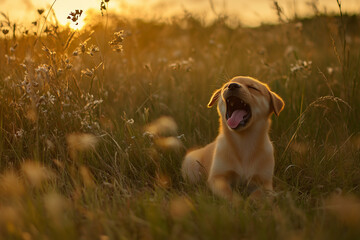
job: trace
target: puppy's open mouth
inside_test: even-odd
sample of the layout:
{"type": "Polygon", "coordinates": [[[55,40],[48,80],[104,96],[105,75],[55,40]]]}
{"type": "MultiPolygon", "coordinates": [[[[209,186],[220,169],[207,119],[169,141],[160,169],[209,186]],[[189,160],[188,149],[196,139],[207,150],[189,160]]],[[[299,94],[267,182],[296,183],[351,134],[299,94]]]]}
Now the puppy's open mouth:
{"type": "Polygon", "coordinates": [[[247,124],[251,117],[251,110],[250,106],[241,99],[237,97],[233,96],[231,96],[226,99],[226,104],[227,108],[226,113],[226,118],[228,126],[233,129],[236,129],[240,127],[244,127],[247,124]]]}

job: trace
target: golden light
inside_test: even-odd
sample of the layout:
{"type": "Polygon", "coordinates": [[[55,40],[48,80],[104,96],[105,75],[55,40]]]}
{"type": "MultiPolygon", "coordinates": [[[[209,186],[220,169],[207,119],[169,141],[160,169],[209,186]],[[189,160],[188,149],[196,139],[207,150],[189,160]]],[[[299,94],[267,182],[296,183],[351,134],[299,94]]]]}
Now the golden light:
{"type": "MultiPolygon", "coordinates": [[[[39,18],[36,9],[46,9],[43,14],[47,14],[50,7],[53,3],[53,9],[60,24],[65,26],[69,24],[72,29],[79,29],[83,28],[85,24],[84,20],[88,10],[93,9],[100,14],[100,6],[101,0],[5,0],[0,0],[0,10],[9,16],[11,20],[21,25],[27,25],[39,18]],[[77,24],[66,18],[69,14],[77,9],[83,11],[82,15],[79,19],[77,24]]],[[[111,12],[119,14],[124,17],[140,17],[146,19],[150,19],[154,17],[171,18],[173,15],[182,14],[185,6],[187,11],[192,13],[199,14],[210,21],[217,17],[211,10],[210,5],[208,0],[185,0],[181,1],[169,0],[154,0],[150,1],[140,0],[110,0],[106,5],[111,12]]],[[[250,3],[246,0],[227,0],[225,5],[223,0],[213,0],[215,12],[224,13],[239,19],[245,26],[259,26],[262,22],[271,23],[277,23],[277,16],[273,7],[273,1],[265,0],[257,0],[250,3]]],[[[299,1],[288,1],[290,4],[284,4],[284,0],[278,2],[282,5],[285,15],[291,18],[295,12],[300,16],[311,15],[313,10],[305,2],[299,1]]],[[[338,7],[336,1],[319,0],[317,6],[319,10],[329,13],[338,13],[338,7]]],[[[355,13],[360,10],[358,0],[342,0],[342,6],[343,12],[355,13]]]]}
{"type": "Polygon", "coordinates": [[[61,1],[56,1],[53,7],[55,13],[58,20],[60,24],[65,26],[68,25],[73,29],[80,29],[84,27],[85,26],[85,22],[84,20],[86,16],[87,11],[92,8],[94,9],[98,9],[100,5],[100,1],[96,0],[79,0],[75,1],[69,0],[63,0],[61,1]],[[73,20],[68,18],[70,13],[75,13],[76,10],[81,11],[82,9],[81,15],[79,15],[75,22],[73,20]]]}
{"type": "MultiPolygon", "coordinates": [[[[70,19],[67,19],[66,18],[67,22],[65,25],[69,25],[69,27],[75,30],[79,30],[83,28],[85,26],[85,22],[84,20],[86,16],[86,12],[83,12],[81,16],[80,16],[76,22],[71,21],[70,19]]],[[[59,22],[61,23],[60,20],[59,22]]],[[[63,25],[65,24],[61,24],[63,25]]]]}

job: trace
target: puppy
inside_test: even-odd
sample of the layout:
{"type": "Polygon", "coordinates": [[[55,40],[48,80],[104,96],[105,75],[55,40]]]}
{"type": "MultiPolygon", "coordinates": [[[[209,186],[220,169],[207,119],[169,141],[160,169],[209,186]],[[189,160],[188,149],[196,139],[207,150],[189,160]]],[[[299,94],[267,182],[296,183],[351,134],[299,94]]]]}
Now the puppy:
{"type": "Polygon", "coordinates": [[[274,112],[278,116],[284,107],[284,101],[275,93],[271,91],[267,85],[253,78],[240,76],[232,79],[214,92],[208,104],[209,109],[217,102],[217,110],[220,117],[220,127],[218,136],[214,141],[202,148],[188,152],[182,164],[182,173],[183,177],[193,183],[197,183],[202,179],[206,178],[209,186],[216,195],[229,199],[233,196],[231,185],[234,183],[245,182],[247,186],[255,186],[258,188],[250,195],[259,195],[264,190],[273,191],[273,186],[274,158],[273,147],[268,134],[271,122],[270,117],[274,112]]]}

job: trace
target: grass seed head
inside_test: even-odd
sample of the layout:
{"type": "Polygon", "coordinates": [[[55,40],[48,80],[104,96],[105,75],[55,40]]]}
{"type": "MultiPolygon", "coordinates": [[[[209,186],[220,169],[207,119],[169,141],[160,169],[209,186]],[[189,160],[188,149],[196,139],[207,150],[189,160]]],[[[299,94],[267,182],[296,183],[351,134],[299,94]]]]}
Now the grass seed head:
{"type": "Polygon", "coordinates": [[[155,140],[155,144],[159,147],[164,150],[179,150],[183,146],[181,141],[176,137],[161,137],[156,139],[155,140]]]}
{"type": "Polygon", "coordinates": [[[191,200],[186,197],[182,196],[174,198],[170,201],[169,211],[171,216],[174,220],[178,220],[182,219],[187,216],[190,212],[194,210],[194,206],[191,201],[191,200]]]}
{"type": "Polygon", "coordinates": [[[359,198],[352,195],[333,195],[327,199],[326,200],[324,204],[325,209],[332,214],[340,221],[344,223],[346,225],[352,227],[358,227],[360,223],[360,200],[359,198]]]}
{"type": "Polygon", "coordinates": [[[75,160],[78,152],[82,152],[90,150],[94,150],[98,142],[98,139],[94,135],[86,133],[70,133],[72,134],[68,134],[66,138],[67,142],[68,148],[69,153],[72,159],[75,160]]]}
{"type": "Polygon", "coordinates": [[[85,166],[80,166],[80,172],[83,182],[86,187],[93,187],[95,185],[94,180],[94,178],[89,169],[85,166]]]}
{"type": "Polygon", "coordinates": [[[173,135],[177,134],[177,132],[178,128],[176,123],[172,117],[164,116],[163,116],[151,123],[146,127],[146,131],[154,135],[173,135]]]}
{"type": "Polygon", "coordinates": [[[50,171],[44,166],[39,163],[40,162],[32,161],[27,161],[22,164],[21,168],[27,179],[30,183],[32,186],[37,187],[41,186],[41,185],[44,181],[49,179],[51,175],[50,171]]]}
{"type": "Polygon", "coordinates": [[[98,142],[98,139],[94,135],[86,133],[73,133],[68,135],[67,136],[67,141],[68,147],[74,150],[81,151],[91,150],[95,149],[96,146],[98,142]]]}
{"type": "Polygon", "coordinates": [[[63,215],[64,210],[66,209],[67,203],[63,196],[59,195],[58,193],[52,192],[53,193],[49,193],[44,196],[44,205],[46,210],[48,214],[53,220],[58,221],[60,220],[63,215]]]}
{"type": "Polygon", "coordinates": [[[2,195],[8,197],[17,197],[21,196],[24,192],[24,187],[17,174],[11,171],[7,171],[9,172],[5,172],[0,178],[0,195],[2,195]]]}
{"type": "Polygon", "coordinates": [[[12,206],[0,206],[0,231],[3,227],[9,232],[15,232],[18,225],[19,226],[21,223],[21,219],[19,215],[20,215],[19,209],[12,206]]]}

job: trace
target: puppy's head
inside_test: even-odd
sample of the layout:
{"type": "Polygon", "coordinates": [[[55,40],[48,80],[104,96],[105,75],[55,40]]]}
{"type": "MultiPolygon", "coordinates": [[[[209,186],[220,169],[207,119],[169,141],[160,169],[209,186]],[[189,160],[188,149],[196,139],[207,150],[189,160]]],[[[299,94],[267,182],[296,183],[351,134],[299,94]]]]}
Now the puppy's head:
{"type": "Polygon", "coordinates": [[[235,77],[214,92],[208,104],[208,107],[212,107],[218,100],[218,111],[220,116],[229,129],[236,131],[241,131],[251,126],[254,122],[267,119],[274,112],[277,116],[281,112],[284,106],[283,100],[275,93],[271,91],[267,85],[257,80],[250,77],[235,77]]]}

